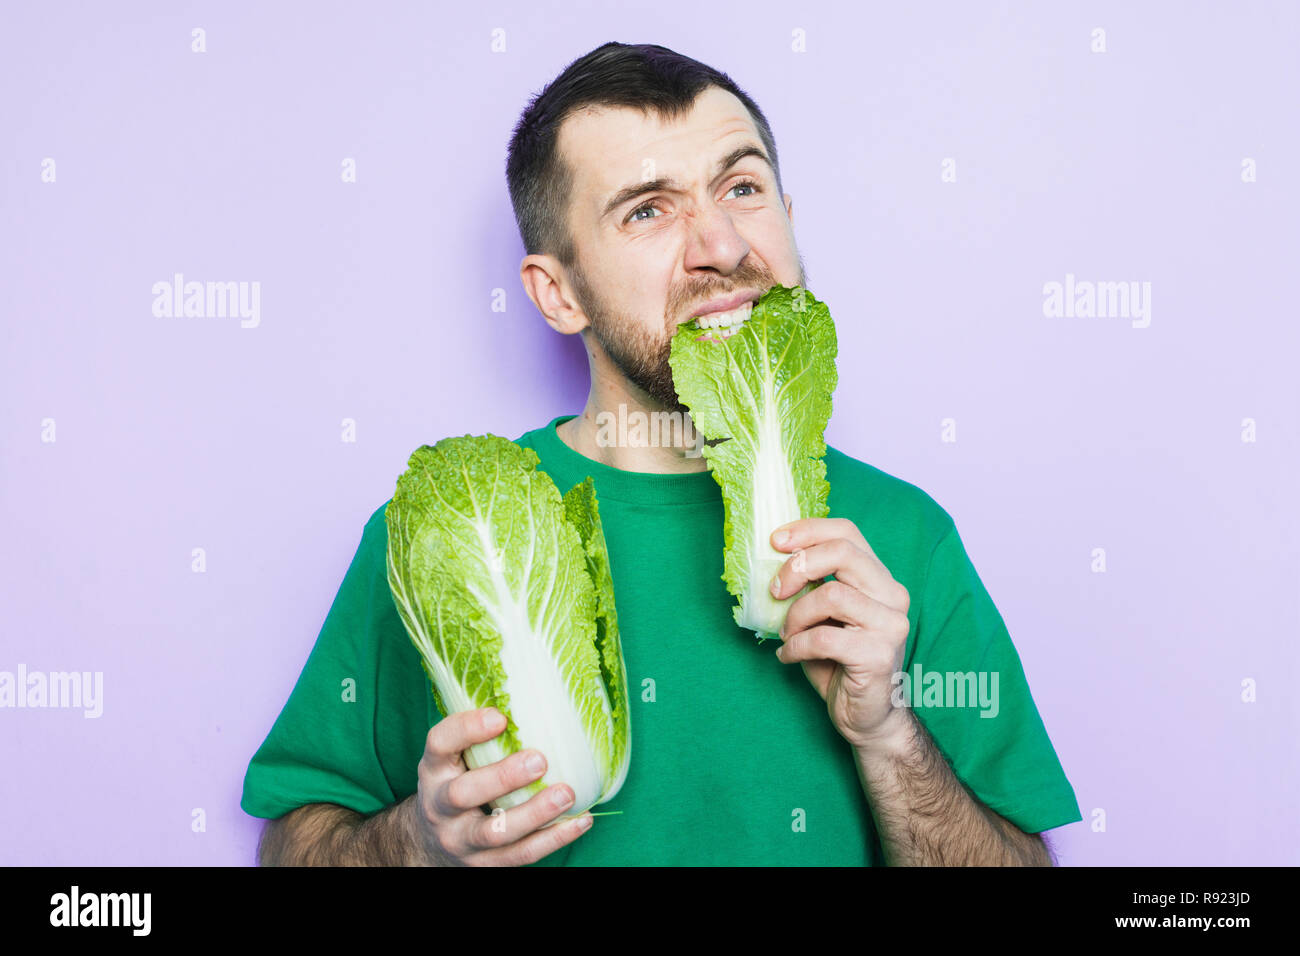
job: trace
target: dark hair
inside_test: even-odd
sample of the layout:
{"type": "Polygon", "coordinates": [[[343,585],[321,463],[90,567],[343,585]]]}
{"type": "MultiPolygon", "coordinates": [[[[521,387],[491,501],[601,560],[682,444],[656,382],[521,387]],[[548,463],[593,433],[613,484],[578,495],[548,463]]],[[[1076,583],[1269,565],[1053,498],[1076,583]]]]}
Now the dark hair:
{"type": "Polygon", "coordinates": [[[636,108],[671,122],[688,112],[701,92],[712,85],[734,94],[749,111],[772,164],[781,193],[776,145],[767,121],[757,104],[725,74],[693,59],[657,45],[608,42],[571,63],[528,104],[514,130],[509,147],[506,171],[511,200],[526,254],[553,254],[567,269],[575,266],[576,252],[566,221],[574,174],[557,152],[558,133],[565,117],[587,106],[636,108]]]}

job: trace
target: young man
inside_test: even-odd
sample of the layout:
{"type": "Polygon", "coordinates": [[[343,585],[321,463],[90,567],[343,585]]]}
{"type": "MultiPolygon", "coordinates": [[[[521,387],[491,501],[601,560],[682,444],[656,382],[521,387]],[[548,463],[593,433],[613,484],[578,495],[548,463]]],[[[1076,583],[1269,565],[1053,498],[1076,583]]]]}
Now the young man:
{"type": "MultiPolygon", "coordinates": [[[[483,805],[545,774],[545,756],[529,751],[468,771],[461,752],[503,730],[504,718],[491,708],[442,718],[388,591],[384,507],[375,511],[299,683],[248,771],[242,806],[252,815],[271,818],[259,852],[263,863],[460,865],[755,864],[1052,864],[1040,831],[1082,819],[1074,796],[1036,710],[1014,647],[946,512],[922,490],[830,448],[826,456],[831,516],[773,529],[772,546],[791,554],[771,588],[777,597],[793,596],[806,582],[835,578],[791,604],[778,651],[735,626],[722,576],[723,505],[717,484],[692,445],[630,447],[602,440],[601,413],[683,411],[667,359],[674,329],[700,315],[729,310],[776,284],[805,285],[771,130],[759,108],[723,74],[663,48],[609,43],[574,62],[528,106],[513,135],[506,173],[526,251],[520,279],[550,327],[584,340],[592,379],[586,408],[520,436],[562,490],[593,476],[608,544],[632,703],[632,764],[624,786],[595,826],[589,814],[547,827],[574,799],[562,780],[505,814],[489,816],[483,805]],[[955,705],[920,676],[926,672],[971,695],[955,705]],[[923,680],[907,697],[918,707],[896,706],[900,672],[923,680]],[[346,677],[355,680],[354,701],[339,692],[346,677]]],[[[840,356],[841,377],[851,379],[854,356],[840,356]]]]}

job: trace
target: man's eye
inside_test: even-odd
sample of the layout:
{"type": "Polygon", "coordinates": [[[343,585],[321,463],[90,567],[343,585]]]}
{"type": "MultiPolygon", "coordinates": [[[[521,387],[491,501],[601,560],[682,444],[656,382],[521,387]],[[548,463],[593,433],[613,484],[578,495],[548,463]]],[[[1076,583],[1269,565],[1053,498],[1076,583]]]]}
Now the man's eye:
{"type": "Polygon", "coordinates": [[[646,221],[653,217],[641,218],[637,218],[639,213],[645,211],[658,210],[651,202],[634,209],[628,218],[628,222],[637,222],[646,221]]]}
{"type": "Polygon", "coordinates": [[[750,196],[758,194],[762,189],[761,184],[753,180],[744,180],[733,185],[731,189],[749,188],[753,191],[746,195],[738,198],[747,198],[750,196]]]}
{"type": "MultiPolygon", "coordinates": [[[[736,183],[728,190],[728,194],[737,189],[750,189],[751,192],[735,198],[748,198],[761,192],[763,187],[758,181],[747,179],[736,183]]],[[[627,218],[627,222],[642,222],[649,221],[653,218],[661,218],[658,216],[639,218],[641,212],[658,211],[658,207],[651,201],[634,209],[627,218]]]]}

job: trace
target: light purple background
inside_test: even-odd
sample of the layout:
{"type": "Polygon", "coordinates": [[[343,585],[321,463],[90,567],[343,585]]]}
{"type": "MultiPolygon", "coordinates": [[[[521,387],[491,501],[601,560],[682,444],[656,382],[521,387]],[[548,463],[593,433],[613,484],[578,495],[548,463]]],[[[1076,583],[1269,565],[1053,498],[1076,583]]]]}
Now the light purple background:
{"type": "Polygon", "coordinates": [[[34,864],[251,864],[261,824],[238,809],[244,769],[293,687],[371,512],[388,498],[412,448],[454,433],[518,434],[582,407],[588,383],[579,343],[548,330],[517,280],[521,249],[503,177],[507,138],[528,98],[575,58],[607,40],[660,43],[725,70],[763,106],[774,128],[811,289],[833,309],[842,349],[830,444],[923,488],[949,511],[1007,623],[1085,819],[1051,834],[1064,865],[1297,863],[1297,345],[1297,15],[1294,3],[719,5],[667,2],[613,16],[600,4],[488,4],[467,12],[426,4],[11,4],[0,32],[0,311],[0,541],[0,669],[103,671],[105,712],[0,709],[0,862],[34,864]],[[261,322],[153,317],[151,286],[178,271],[190,279],[261,282],[261,322]],[[1151,282],[1151,321],[1045,318],[1043,283],[1078,279],[1151,282]],[[207,53],[191,53],[191,28],[205,28],[207,53]],[[1107,52],[1090,53],[1093,28],[1105,28],[1107,52]],[[342,419],[356,419],[357,442],[341,442],[342,419]],[[190,571],[194,547],[206,549],[207,572],[190,571]],[[358,182],[340,181],[346,157],[356,158],[358,182]],[[957,182],[940,181],[944,158],[956,159],[957,182]],[[1106,548],[1107,572],[1090,570],[1095,547],[1106,548]],[[1258,182],[1242,183],[1245,157],[1257,161],[1258,182]],[[40,181],[44,158],[56,160],[57,182],[40,181]],[[940,441],[945,418],[956,419],[957,442],[940,441]],[[40,440],[44,418],[56,420],[57,442],[40,440]],[[508,311],[491,311],[493,289],[505,289],[508,311]],[[1244,418],[1257,422],[1257,442],[1242,442],[1244,418]],[[192,809],[205,809],[206,831],[192,831],[192,809]]]}

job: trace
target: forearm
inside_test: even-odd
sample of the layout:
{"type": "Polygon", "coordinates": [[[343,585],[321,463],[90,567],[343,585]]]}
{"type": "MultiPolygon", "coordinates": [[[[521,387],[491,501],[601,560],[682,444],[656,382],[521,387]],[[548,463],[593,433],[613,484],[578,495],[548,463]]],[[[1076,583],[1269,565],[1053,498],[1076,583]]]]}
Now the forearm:
{"type": "Polygon", "coordinates": [[[259,846],[259,864],[263,866],[403,866],[430,865],[418,852],[411,828],[414,796],[368,817],[334,804],[313,804],[302,807],[267,825],[259,846]]]}
{"type": "Polygon", "coordinates": [[[909,708],[899,708],[894,730],[871,747],[854,748],[862,786],[873,812],[887,864],[921,866],[995,866],[1052,865],[1042,841],[1021,832],[972,797],[955,775],[923,726],[909,708]]]}

